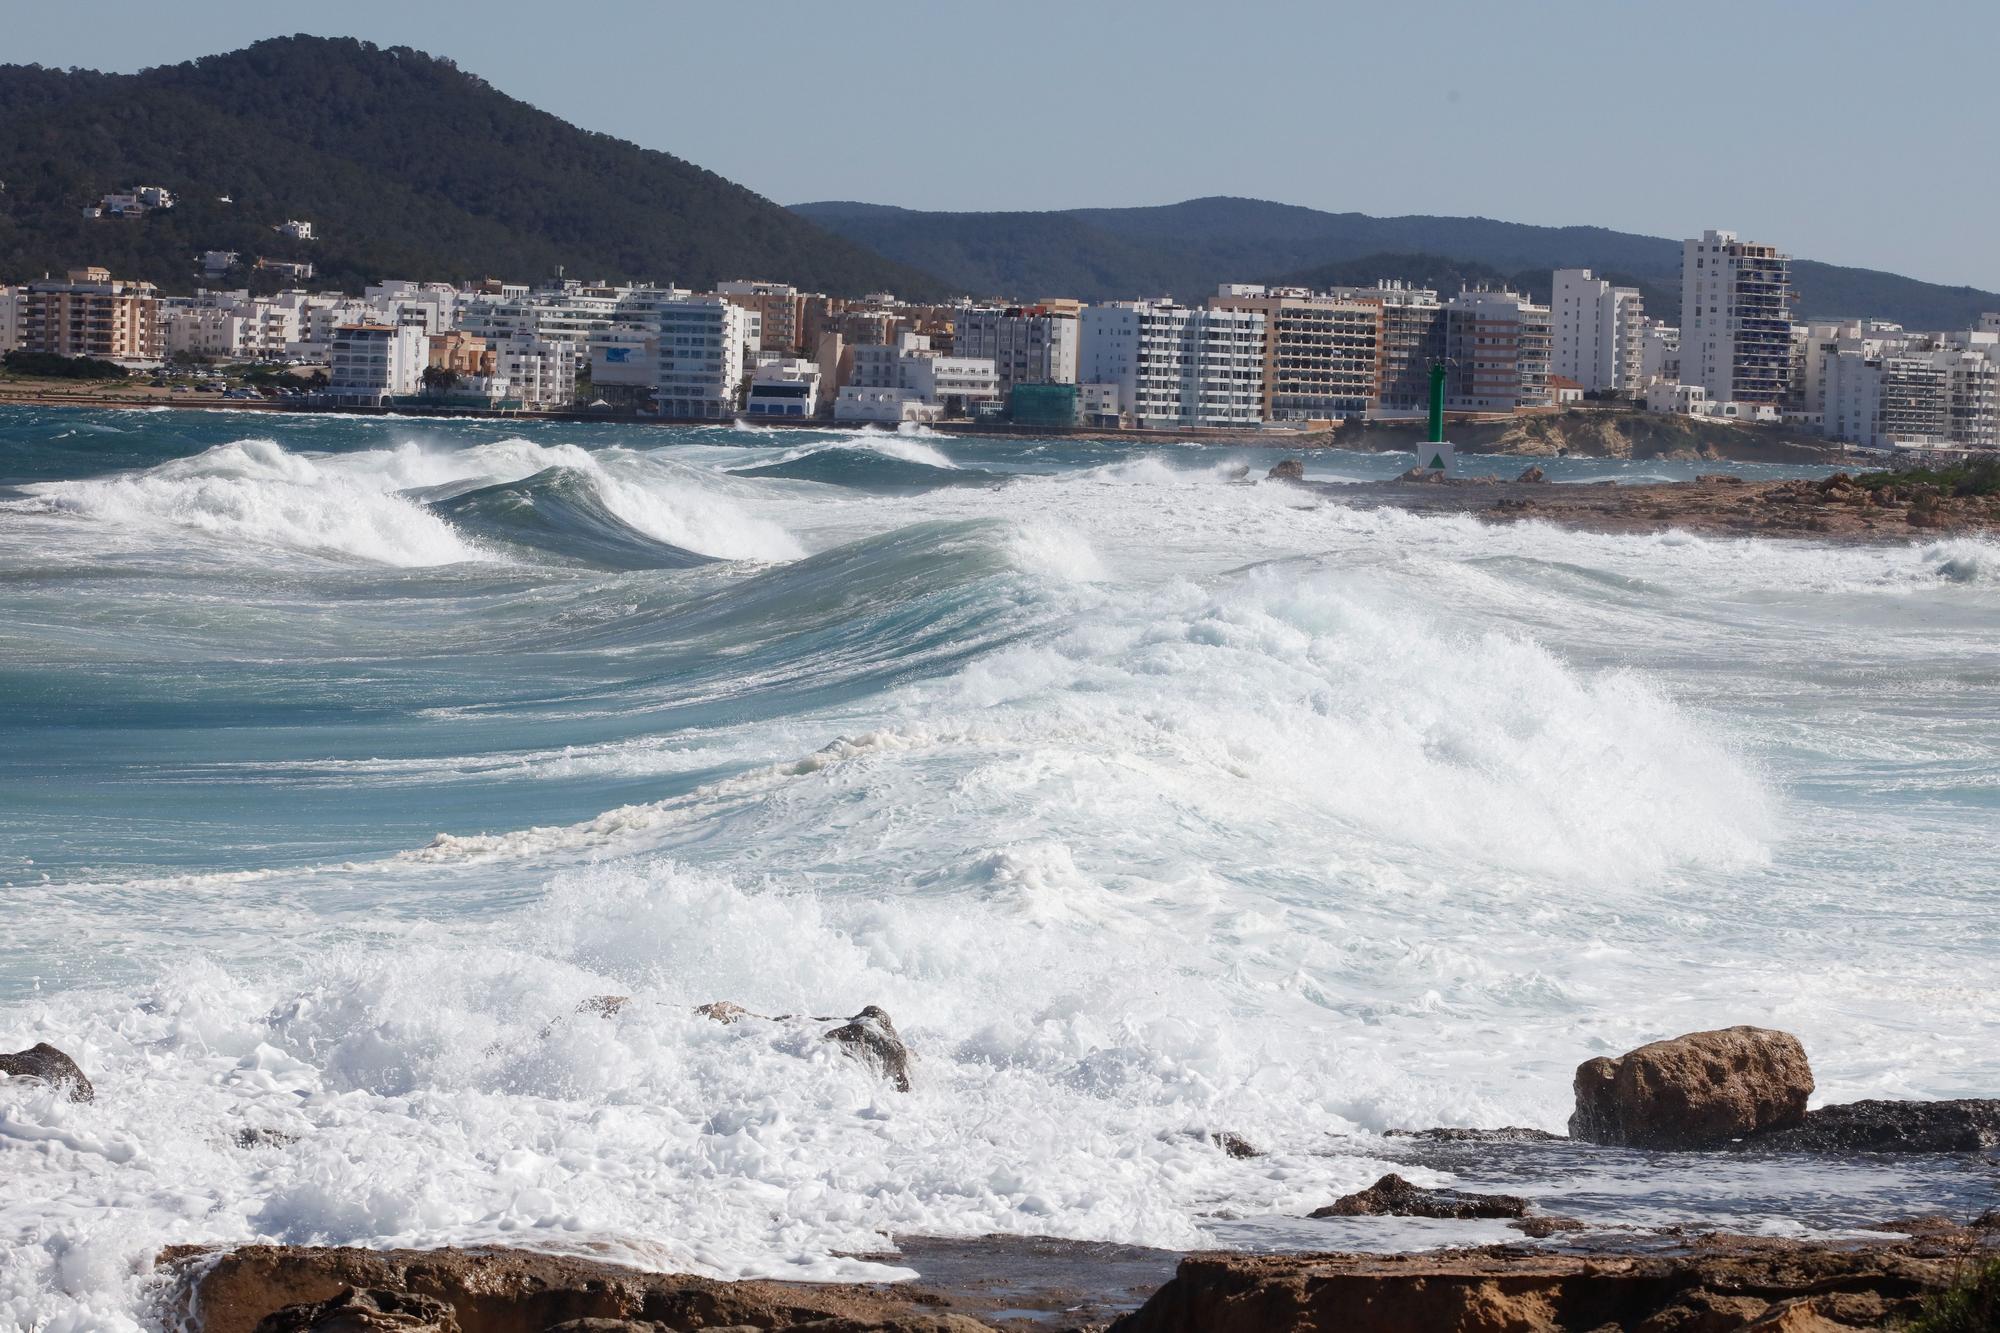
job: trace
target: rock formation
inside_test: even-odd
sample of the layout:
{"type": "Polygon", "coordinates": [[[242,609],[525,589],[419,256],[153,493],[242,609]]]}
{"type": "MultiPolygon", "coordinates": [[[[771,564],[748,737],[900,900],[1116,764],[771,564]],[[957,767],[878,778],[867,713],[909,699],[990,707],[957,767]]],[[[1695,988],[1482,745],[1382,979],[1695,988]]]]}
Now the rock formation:
{"type": "Polygon", "coordinates": [[[1386,1174],[1367,1189],[1346,1196],[1309,1214],[1313,1218],[1364,1216],[1400,1216],[1451,1219],[1522,1218],[1530,1206],[1524,1198],[1508,1195],[1484,1195],[1449,1189],[1425,1189],[1414,1185],[1396,1173],[1386,1174]]]}
{"type": "Polygon", "coordinates": [[[1879,1152],[1920,1153],[1983,1152],[2000,1146],[2000,1099],[1967,1099],[1928,1102],[1871,1100],[1832,1105],[1808,1113],[1801,1125],[1755,1136],[1746,1146],[1762,1149],[1832,1153],[1879,1152]]]}
{"type": "Polygon", "coordinates": [[[67,1054],[47,1043],[39,1043],[27,1050],[8,1054],[0,1054],[0,1073],[14,1078],[35,1080],[65,1089],[70,1100],[78,1102],[94,1101],[94,1087],[79,1066],[67,1054]]]}
{"type": "Polygon", "coordinates": [[[910,1092],[909,1053],[886,1012],[877,1006],[868,1005],[841,1026],[824,1033],[826,1039],[837,1043],[880,1075],[890,1080],[899,1091],[910,1092]]]}
{"type": "Polygon", "coordinates": [[[1288,458],[1280,461],[1267,472],[1267,480],[1290,481],[1302,481],[1306,475],[1302,460],[1294,458],[1288,458]]]}
{"type": "Polygon", "coordinates": [[[1922,1296],[1947,1284],[1964,1260],[1963,1235],[1863,1247],[1839,1247],[1743,1237],[1707,1237],[1675,1252],[1632,1254],[1569,1254],[1505,1246],[1399,1254],[1203,1254],[1186,1257],[1174,1277],[1138,1310],[1112,1324],[1110,1333],[1274,1333],[1281,1330],[1336,1330],[1343,1333],[1561,1333],[1566,1330],[1645,1330],[1649,1333],[1713,1333],[1752,1328],[1770,1333],[1836,1333],[1841,1329],[1892,1327],[1917,1311],[1922,1296]]]}
{"type": "Polygon", "coordinates": [[[1790,1129],[1806,1122],[1806,1102],[1815,1086],[1804,1051],[1796,1037],[1775,1030],[1741,1026],[1651,1043],[1618,1058],[1599,1057],[1580,1064],[1574,1079],[1575,1109],[1568,1124],[1572,1138],[1608,1145],[1675,1149],[1713,1147],[1763,1131],[1790,1129]]]}

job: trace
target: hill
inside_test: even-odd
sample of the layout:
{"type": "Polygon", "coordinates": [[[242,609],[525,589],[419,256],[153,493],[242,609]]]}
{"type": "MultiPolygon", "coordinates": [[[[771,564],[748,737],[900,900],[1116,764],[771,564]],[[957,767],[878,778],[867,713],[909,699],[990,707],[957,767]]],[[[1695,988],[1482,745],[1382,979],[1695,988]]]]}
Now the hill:
{"type": "MultiPolygon", "coordinates": [[[[845,202],[797,204],[793,210],[883,255],[934,273],[952,288],[984,295],[1065,295],[1094,300],[1173,294],[1189,301],[1206,296],[1219,281],[1328,281],[1326,275],[1419,276],[1387,265],[1416,255],[1432,267],[1502,275],[1546,298],[1552,268],[1584,266],[1642,288],[1650,313],[1678,320],[1680,242],[1595,227],[1544,227],[1474,218],[1333,213],[1259,200],[1216,197],[1156,207],[1029,212],[938,213],[845,202]]],[[[1926,328],[1966,328],[1985,310],[2000,310],[2000,294],[1928,283],[1890,273],[1797,260],[1792,267],[1802,317],[1863,315],[1926,328]]]]}
{"type": "Polygon", "coordinates": [[[301,36],[263,41],[240,51],[127,75],[0,65],[0,281],[18,281],[92,262],[176,292],[190,289],[199,252],[219,249],[316,263],[316,285],[353,288],[386,278],[538,280],[564,269],[574,277],[654,280],[700,287],[734,276],[766,277],[842,295],[886,289],[919,297],[940,294],[935,281],[832,234],[736,184],[673,156],[579,128],[506,95],[442,58],[353,40],[301,36]],[[177,208],[132,219],[84,219],[80,210],[103,194],[139,184],[164,186],[181,197],[177,208]],[[288,242],[270,229],[288,216],[313,222],[319,240],[288,242]]]}

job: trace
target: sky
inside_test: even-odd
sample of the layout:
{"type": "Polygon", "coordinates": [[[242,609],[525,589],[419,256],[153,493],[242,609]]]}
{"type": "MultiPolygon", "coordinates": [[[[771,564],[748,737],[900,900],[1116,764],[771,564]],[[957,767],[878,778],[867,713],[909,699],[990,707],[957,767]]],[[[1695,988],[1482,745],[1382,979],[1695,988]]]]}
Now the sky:
{"type": "Polygon", "coordinates": [[[1993,136],[1992,94],[2000,84],[2000,3],[1951,0],[1767,2],[1573,0],[1346,4],[1240,0],[845,0],[602,0],[583,6],[524,0],[313,0],[0,1],[0,61],[133,72],[294,32],[350,36],[442,54],[506,92],[578,124],[679,155],[783,203],[845,198],[943,211],[1129,206],[1227,193],[1363,214],[1463,214],[1547,225],[1588,224],[1679,238],[1716,226],[1809,258],[2000,290],[2000,149],[1993,136]]]}

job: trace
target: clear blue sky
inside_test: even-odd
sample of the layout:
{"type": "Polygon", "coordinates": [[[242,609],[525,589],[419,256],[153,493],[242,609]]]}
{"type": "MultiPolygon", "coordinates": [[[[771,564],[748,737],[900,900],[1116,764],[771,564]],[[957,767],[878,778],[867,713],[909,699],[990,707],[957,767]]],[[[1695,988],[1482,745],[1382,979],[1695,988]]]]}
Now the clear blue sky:
{"type": "Polygon", "coordinates": [[[841,197],[939,210],[1155,204],[1208,194],[1247,195],[1343,211],[1474,215],[1543,224],[1587,223],[1675,238],[1720,225],[1802,256],[2000,290],[2000,167],[1991,100],[2000,84],[2000,4],[1610,0],[1352,5],[1261,0],[874,0],[549,3],[545,0],[146,3],[0,0],[0,60],[130,71],[300,31],[408,45],[450,57],[505,91],[577,123],[675,153],[785,203],[841,197]]]}

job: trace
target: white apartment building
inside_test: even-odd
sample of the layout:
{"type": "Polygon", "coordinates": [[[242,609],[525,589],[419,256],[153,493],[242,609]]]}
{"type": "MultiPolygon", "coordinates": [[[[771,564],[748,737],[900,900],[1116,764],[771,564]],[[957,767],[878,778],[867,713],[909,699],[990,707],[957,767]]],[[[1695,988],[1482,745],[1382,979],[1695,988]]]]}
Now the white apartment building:
{"type": "Polygon", "coordinates": [[[496,374],[507,381],[508,397],[519,400],[522,406],[530,410],[552,410],[569,407],[576,398],[578,355],[576,346],[566,339],[516,335],[501,339],[494,345],[496,374]]]}
{"type": "Polygon", "coordinates": [[[1551,303],[1551,372],[1580,383],[1585,392],[1636,394],[1643,378],[1646,324],[1640,293],[1635,288],[1617,287],[1586,269],[1554,270],[1551,303]]]}
{"type": "Polygon", "coordinates": [[[315,239],[314,225],[308,221],[293,219],[288,219],[273,229],[292,240],[310,241],[315,239]]]}
{"type": "Polygon", "coordinates": [[[429,342],[421,327],[380,324],[356,324],[336,328],[329,347],[329,383],[326,396],[340,405],[383,406],[392,398],[412,396],[422,389],[422,373],[428,364],[429,342]]]}
{"type": "Polygon", "coordinates": [[[844,386],[870,390],[899,389],[915,400],[945,408],[947,414],[966,414],[974,403],[999,401],[1001,394],[996,364],[991,358],[940,354],[932,350],[930,336],[904,331],[892,343],[854,345],[843,349],[843,360],[849,368],[844,386]]]}
{"type": "Polygon", "coordinates": [[[892,387],[848,385],[841,388],[835,400],[833,415],[835,422],[848,424],[899,425],[906,422],[920,424],[939,420],[945,411],[941,404],[927,402],[905,389],[892,387]]]}
{"type": "Polygon", "coordinates": [[[448,283],[391,280],[365,287],[363,299],[382,322],[421,327],[428,338],[457,327],[457,312],[461,294],[448,283]]]}
{"type": "Polygon", "coordinates": [[[21,343],[20,319],[21,291],[18,287],[0,286],[0,354],[15,350],[21,343]]]}
{"type": "Polygon", "coordinates": [[[1866,348],[1848,347],[1826,358],[1824,372],[1824,432],[1828,438],[1875,448],[1886,448],[1898,444],[1946,444],[1950,421],[1949,368],[1922,354],[1870,356],[1866,348]]]}
{"type": "Polygon", "coordinates": [[[810,419],[818,414],[821,379],[821,370],[815,361],[799,358],[781,358],[760,364],[753,373],[746,403],[746,414],[752,418],[810,419]]]}
{"type": "Polygon", "coordinates": [[[753,324],[748,311],[722,297],[706,295],[659,301],[655,308],[655,400],[661,416],[685,419],[729,419],[736,413],[745,376],[746,356],[753,347],[753,324]]]}
{"type": "Polygon", "coordinates": [[[1054,311],[1045,306],[979,306],[968,304],[958,307],[953,316],[953,353],[958,356],[990,359],[994,362],[998,385],[1003,393],[1017,384],[1076,383],[1078,319],[1075,313],[1054,311]]]}
{"type": "Polygon", "coordinates": [[[1550,310],[1522,295],[1503,291],[1464,291],[1445,305],[1446,351],[1450,367],[1446,400],[1457,409],[1481,412],[1508,412],[1550,405],[1550,310]]]}
{"type": "Polygon", "coordinates": [[[1708,230],[1701,238],[1684,241],[1682,270],[1681,380],[1703,385],[1711,401],[1780,405],[1787,397],[1791,375],[1791,302],[1788,258],[1771,247],[1745,242],[1729,231],[1708,230]]]}
{"type": "Polygon", "coordinates": [[[276,361],[284,359],[303,332],[301,292],[265,298],[253,297],[247,289],[212,291],[201,289],[192,297],[161,298],[160,321],[168,354],[194,354],[233,360],[276,361]]]}
{"type": "Polygon", "coordinates": [[[1640,379],[1642,385],[1658,380],[1678,382],[1680,378],[1680,329],[1658,318],[1648,318],[1642,331],[1640,379]]]}
{"type": "Polygon", "coordinates": [[[1264,399],[1264,316],[1261,312],[1189,308],[1166,301],[1138,301],[1084,307],[1079,321],[1078,374],[1082,384],[1117,386],[1117,401],[1138,427],[1250,427],[1261,422],[1264,399]]]}

